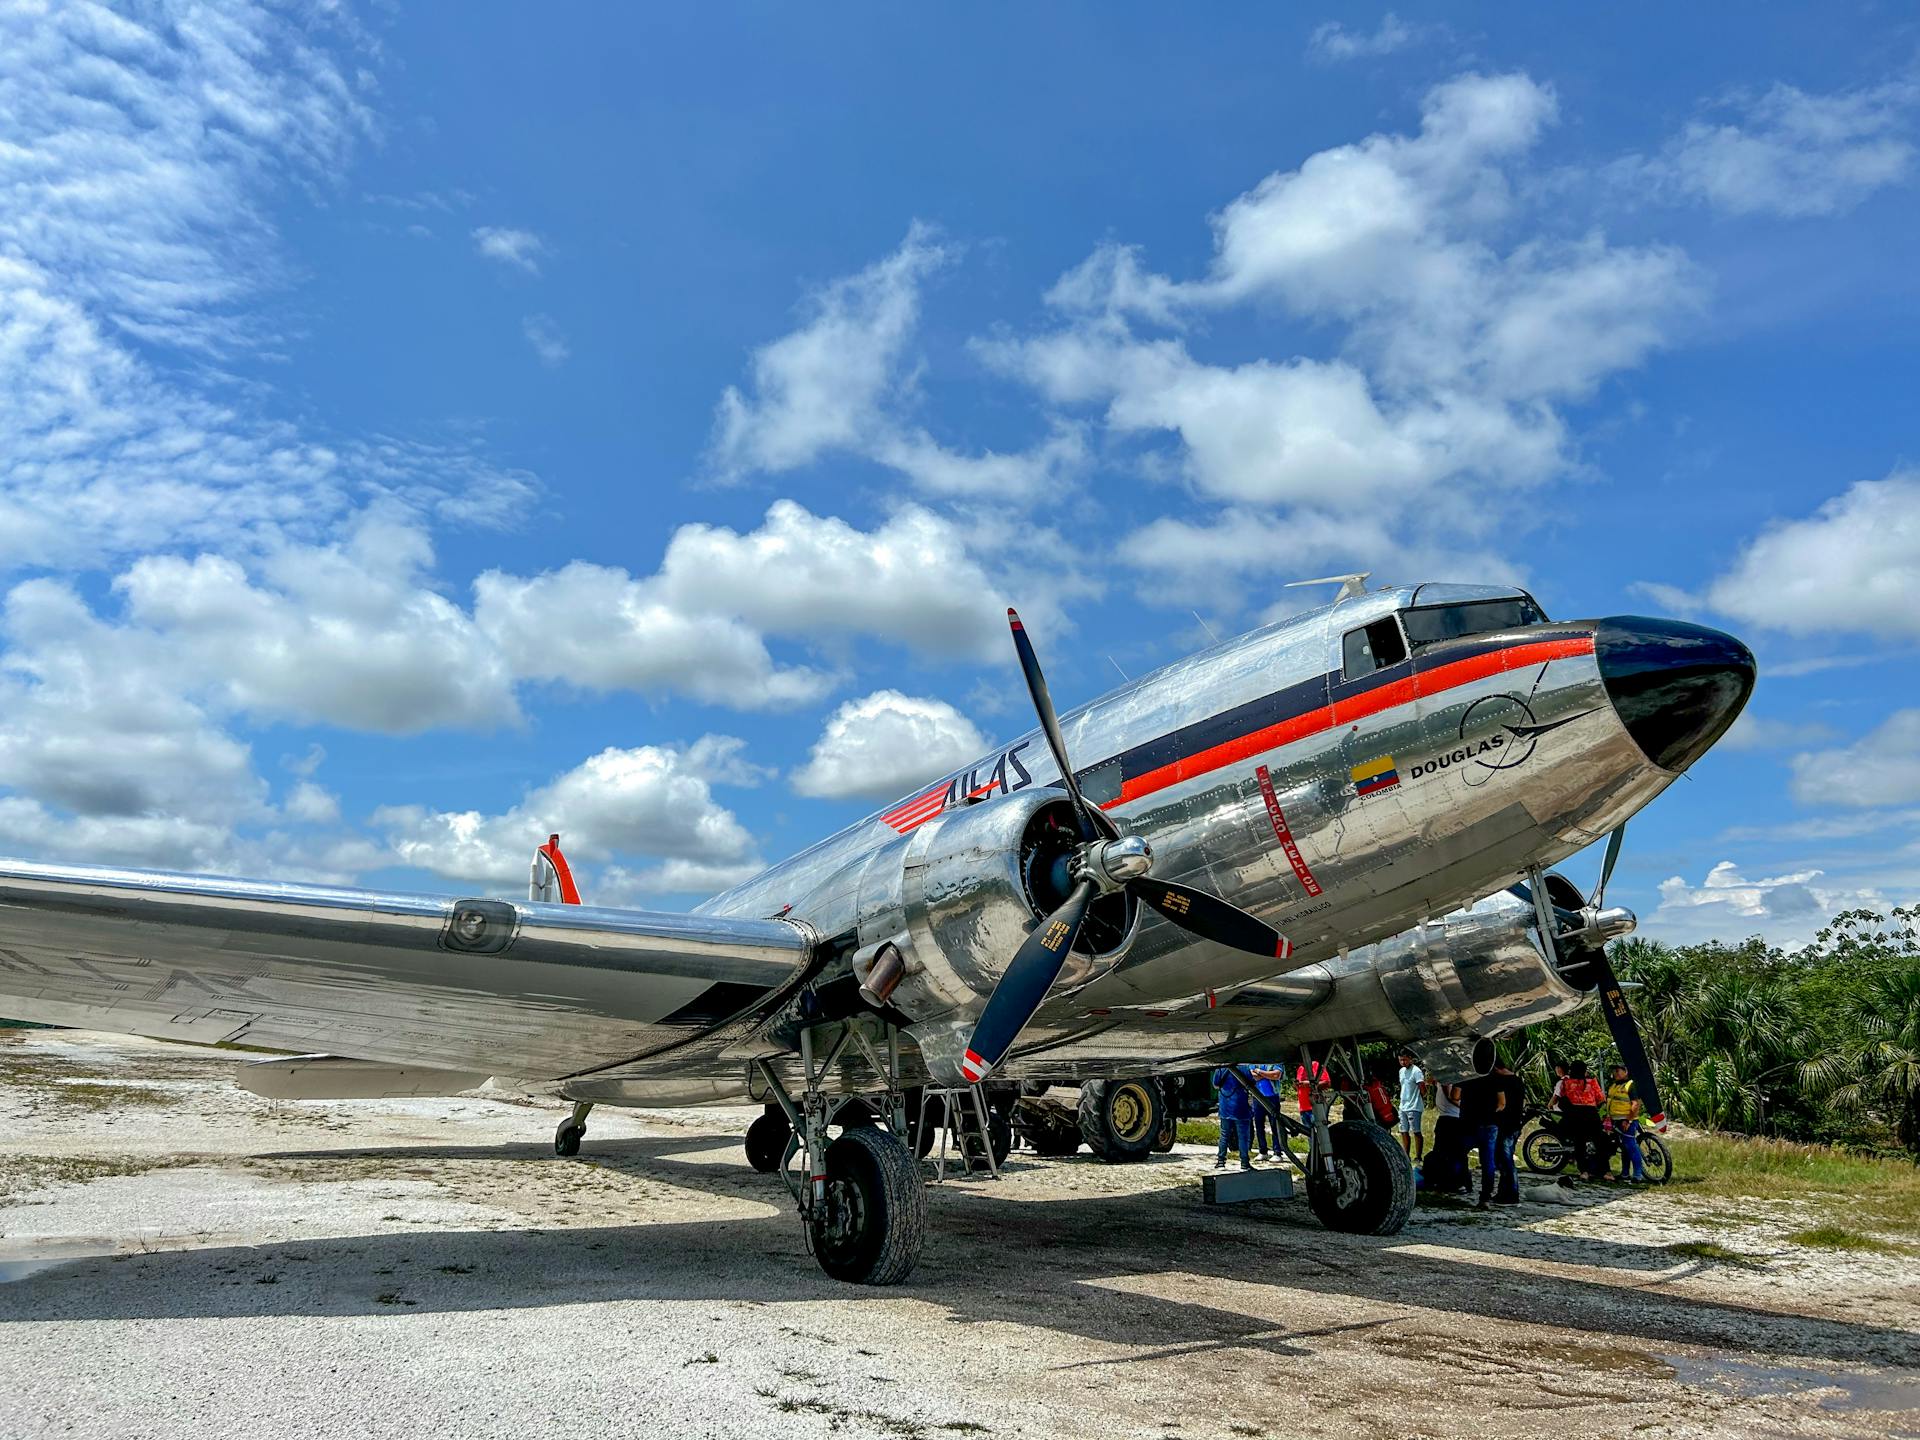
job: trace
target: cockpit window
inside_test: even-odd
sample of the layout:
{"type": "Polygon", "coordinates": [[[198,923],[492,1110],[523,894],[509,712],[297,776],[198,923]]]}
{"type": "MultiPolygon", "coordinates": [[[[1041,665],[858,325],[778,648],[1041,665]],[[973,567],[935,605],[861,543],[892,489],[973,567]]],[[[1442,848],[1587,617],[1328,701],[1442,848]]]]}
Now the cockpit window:
{"type": "Polygon", "coordinates": [[[1407,635],[1415,653],[1435,644],[1464,637],[1545,623],[1546,617],[1530,599],[1517,597],[1417,608],[1401,612],[1407,635]]]}
{"type": "Polygon", "coordinates": [[[1343,643],[1343,674],[1350,681],[1406,660],[1408,651],[1397,621],[1393,616],[1388,616],[1363,628],[1347,633],[1343,643]]]}

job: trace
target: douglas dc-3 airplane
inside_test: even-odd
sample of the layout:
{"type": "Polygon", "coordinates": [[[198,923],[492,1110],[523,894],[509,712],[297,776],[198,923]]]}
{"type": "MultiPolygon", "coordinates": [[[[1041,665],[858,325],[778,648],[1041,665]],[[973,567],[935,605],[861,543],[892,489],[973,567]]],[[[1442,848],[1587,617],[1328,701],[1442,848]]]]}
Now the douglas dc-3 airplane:
{"type": "MultiPolygon", "coordinates": [[[[1624,825],[1724,734],[1752,691],[1754,658],[1736,638],[1691,624],[1643,617],[1554,622],[1521,590],[1442,584],[1373,590],[1352,576],[1336,602],[1214,646],[1056,718],[1031,641],[1008,615],[1040,727],[684,915],[581,906],[556,842],[535,854],[536,900],[520,903],[0,861],[0,1014],[70,1026],[309,1053],[239,1065],[241,1085],[267,1096],[451,1094],[496,1075],[573,1100],[555,1149],[576,1154],[592,1105],[677,1105],[751,1097],[768,1108],[748,1133],[748,1158],[787,1179],[818,1263],[844,1281],[896,1283],[913,1267],[925,1228],[921,1155],[943,1104],[980,1120],[976,1146],[1004,1150],[1008,1093],[1078,1083],[1078,1127],[1109,1160],[1142,1155],[1169,1124],[1159,1075],[1285,1053],[1350,1065],[1348,1045],[1367,1037],[1407,1041],[1439,1076],[1485,1071],[1495,1037],[1575,1008],[1596,991],[1650,1115],[1660,1100],[1603,943],[1634,928],[1632,913],[1603,905],[1624,825]],[[1605,836],[1609,845],[1591,897],[1548,868],[1605,836]]],[[[1330,1091],[1315,1084],[1304,1168],[1309,1204],[1333,1229],[1392,1234],[1413,1204],[1410,1165],[1384,1129],[1356,1119],[1330,1124],[1330,1091]]]]}

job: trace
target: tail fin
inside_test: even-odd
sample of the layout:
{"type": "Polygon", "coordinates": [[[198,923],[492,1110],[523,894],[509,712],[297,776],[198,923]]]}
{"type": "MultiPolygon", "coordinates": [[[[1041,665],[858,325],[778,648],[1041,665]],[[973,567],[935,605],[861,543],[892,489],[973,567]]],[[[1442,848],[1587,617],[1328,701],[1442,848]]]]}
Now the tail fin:
{"type": "Polygon", "coordinates": [[[558,834],[553,834],[545,844],[537,848],[530,868],[529,900],[552,903],[556,899],[562,904],[580,905],[582,901],[568,864],[560,848],[558,834]]]}

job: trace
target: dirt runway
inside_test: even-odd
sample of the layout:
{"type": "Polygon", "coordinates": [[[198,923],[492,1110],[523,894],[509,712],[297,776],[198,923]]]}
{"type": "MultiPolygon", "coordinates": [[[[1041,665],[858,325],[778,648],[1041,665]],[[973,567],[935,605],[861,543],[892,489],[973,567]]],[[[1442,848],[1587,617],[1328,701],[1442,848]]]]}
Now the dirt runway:
{"type": "Polygon", "coordinates": [[[596,1112],[579,1160],[551,1155],[555,1109],[481,1095],[433,1101],[272,1104],[231,1088],[232,1055],[182,1047],[46,1031],[0,1033],[0,1383],[7,1435],[118,1436],[929,1436],[1877,1436],[1920,1433],[1920,1268],[1910,1256],[1815,1254],[1782,1243],[1792,1206],[1687,1203],[1671,1191],[1481,1214],[1423,1207],[1399,1237],[1366,1240],[1326,1233],[1299,1202],[1210,1211],[1198,1183],[1211,1158],[1193,1150],[1126,1167],[1015,1156],[1003,1181],[947,1183],[932,1190],[926,1255],[905,1287],[871,1291],[835,1285],[812,1265],[780,1182],[747,1169],[737,1139],[751,1111],[596,1112]],[[1699,1256],[1704,1241],[1743,1257],[1738,1264],[1699,1256]]]}

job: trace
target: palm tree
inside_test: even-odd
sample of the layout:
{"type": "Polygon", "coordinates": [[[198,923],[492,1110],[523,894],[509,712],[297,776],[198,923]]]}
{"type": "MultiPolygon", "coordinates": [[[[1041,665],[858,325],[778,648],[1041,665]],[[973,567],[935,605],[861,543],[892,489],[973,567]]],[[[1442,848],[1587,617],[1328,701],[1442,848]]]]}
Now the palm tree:
{"type": "Polygon", "coordinates": [[[1812,1079],[1831,1081],[1844,1074],[1852,1077],[1832,1088],[1831,1101],[1837,1108],[1875,1112],[1893,1127],[1900,1144],[1920,1160],[1920,959],[1871,977],[1868,983],[1868,1008],[1858,1019],[1861,1037],[1851,1049],[1831,1062],[1808,1066],[1812,1079]]]}

